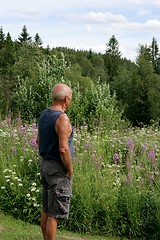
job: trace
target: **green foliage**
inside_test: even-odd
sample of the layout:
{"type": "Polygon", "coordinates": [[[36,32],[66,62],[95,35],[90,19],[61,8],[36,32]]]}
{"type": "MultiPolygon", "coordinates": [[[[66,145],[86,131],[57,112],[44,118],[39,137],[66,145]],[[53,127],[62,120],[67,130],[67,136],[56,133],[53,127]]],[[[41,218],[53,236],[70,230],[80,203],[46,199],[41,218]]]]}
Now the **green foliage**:
{"type": "MultiPolygon", "coordinates": [[[[159,239],[159,233],[160,215],[159,170],[160,166],[159,161],[159,143],[160,136],[158,128],[128,129],[119,130],[121,129],[106,131],[105,127],[97,131],[88,132],[86,126],[76,129],[74,139],[74,159],[73,196],[71,201],[70,218],[64,222],[61,222],[61,227],[75,232],[84,233],[96,234],[104,236],[119,236],[122,238],[126,236],[130,239],[159,239]]],[[[39,223],[41,207],[41,185],[39,177],[39,160],[35,140],[37,133],[36,124],[21,126],[20,118],[14,128],[11,124],[10,119],[6,119],[6,121],[1,123],[0,138],[2,149],[1,153],[0,180],[1,189],[0,200],[1,209],[4,211],[29,222],[39,223]]]]}
{"type": "Polygon", "coordinates": [[[48,106],[48,108],[51,104],[51,96],[50,98],[52,88],[56,83],[61,82],[63,77],[65,65],[64,59],[62,54],[61,59],[56,58],[56,56],[49,57],[51,56],[49,56],[40,63],[36,62],[34,63],[34,67],[36,70],[36,75],[33,79],[28,77],[24,78],[18,78],[18,81],[16,86],[16,90],[13,97],[13,100],[16,114],[20,112],[23,119],[26,120],[30,120],[34,118],[38,118],[40,114],[41,111],[48,106]]]}
{"type": "Polygon", "coordinates": [[[134,125],[149,124],[151,120],[157,121],[158,123],[159,119],[159,109],[158,111],[159,106],[158,101],[159,103],[160,93],[156,90],[160,88],[158,87],[160,79],[158,75],[154,73],[154,71],[152,63],[150,62],[149,51],[147,47],[142,45],[140,48],[139,53],[137,60],[137,71],[136,71],[134,76],[132,76],[129,86],[128,98],[127,99],[128,105],[126,109],[126,113],[127,117],[131,120],[134,125]]]}
{"type": "Polygon", "coordinates": [[[46,83],[45,90],[39,89],[40,92],[37,94],[38,89],[43,77],[40,72],[40,68],[46,71],[43,63],[49,61],[49,58],[61,59],[63,52],[65,66],[63,70],[59,72],[59,63],[61,68],[61,60],[58,64],[56,61],[53,77],[50,68],[54,67],[49,63],[46,76],[44,82],[51,81],[51,77],[53,85],[58,81],[68,83],[75,90],[75,97],[77,104],[72,107],[73,113],[69,112],[72,118],[78,125],[87,122],[92,127],[97,115],[96,110],[101,108],[95,106],[92,98],[96,95],[94,88],[102,84],[102,89],[104,83],[109,84],[110,94],[114,99],[116,94],[117,101],[116,106],[118,105],[119,111],[123,112],[122,117],[129,120],[135,125],[149,124],[152,122],[159,122],[159,78],[160,68],[159,47],[156,39],[153,37],[152,42],[149,46],[145,45],[140,46],[136,62],[136,64],[126,59],[122,59],[119,49],[119,43],[113,34],[106,45],[106,54],[96,53],[91,50],[87,51],[70,49],[65,47],[48,48],[43,48],[41,39],[38,33],[35,34],[33,42],[32,40],[25,25],[24,25],[17,41],[13,41],[9,31],[6,35],[0,27],[0,93],[1,97],[0,102],[0,113],[4,118],[10,111],[14,112],[14,117],[17,115],[18,111],[22,110],[22,116],[24,120],[30,120],[39,116],[38,111],[41,112],[42,108],[46,107],[51,104],[49,95],[50,89],[50,84],[46,83]],[[42,94],[44,94],[44,103],[42,103],[42,94]],[[25,96],[23,101],[21,90],[25,96]],[[27,99],[30,99],[31,103],[27,103],[27,99]],[[40,105],[37,104],[40,99],[40,105]],[[49,87],[47,92],[47,85],[49,87]]]}

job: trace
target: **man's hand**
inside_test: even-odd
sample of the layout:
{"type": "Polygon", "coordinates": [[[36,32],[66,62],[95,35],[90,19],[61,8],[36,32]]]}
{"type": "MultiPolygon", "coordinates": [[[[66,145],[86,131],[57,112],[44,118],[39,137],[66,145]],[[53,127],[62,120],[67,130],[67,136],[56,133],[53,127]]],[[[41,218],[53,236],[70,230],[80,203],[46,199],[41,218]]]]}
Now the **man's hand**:
{"type": "Polygon", "coordinates": [[[66,177],[69,179],[71,179],[73,174],[73,171],[68,171],[66,177]]]}

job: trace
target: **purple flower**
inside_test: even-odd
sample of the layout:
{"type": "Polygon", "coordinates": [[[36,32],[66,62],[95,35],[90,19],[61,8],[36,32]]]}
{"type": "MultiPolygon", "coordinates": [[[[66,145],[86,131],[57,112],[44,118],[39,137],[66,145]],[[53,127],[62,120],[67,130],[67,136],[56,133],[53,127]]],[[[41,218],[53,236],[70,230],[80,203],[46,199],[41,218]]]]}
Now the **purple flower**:
{"type": "Polygon", "coordinates": [[[127,141],[126,146],[129,150],[132,150],[134,147],[134,143],[132,139],[131,138],[127,141]]]}
{"type": "Polygon", "coordinates": [[[114,156],[114,160],[117,164],[119,160],[119,156],[118,153],[115,153],[114,156]]]}
{"type": "Polygon", "coordinates": [[[154,143],[154,149],[158,148],[157,147],[156,143],[155,145],[154,143]]]}
{"type": "Polygon", "coordinates": [[[146,143],[143,144],[142,149],[144,151],[147,149],[148,145],[147,141],[146,143]]]}
{"type": "Polygon", "coordinates": [[[26,127],[22,125],[18,128],[18,129],[20,133],[25,133],[26,129],[26,127]]]}
{"type": "Polygon", "coordinates": [[[131,172],[129,172],[127,177],[128,183],[132,183],[132,176],[131,172]]]}
{"type": "Polygon", "coordinates": [[[90,144],[89,143],[85,143],[84,145],[84,149],[87,150],[89,148],[90,144]]]}
{"type": "Polygon", "coordinates": [[[148,156],[148,157],[151,161],[153,167],[157,172],[158,170],[158,164],[155,154],[154,150],[153,149],[149,151],[148,156]]]}
{"type": "Polygon", "coordinates": [[[33,138],[30,140],[30,144],[34,147],[37,148],[38,146],[36,141],[37,140],[33,138]]]}
{"type": "Polygon", "coordinates": [[[148,154],[148,158],[152,160],[155,160],[155,153],[153,149],[151,150],[150,150],[148,154]]]}

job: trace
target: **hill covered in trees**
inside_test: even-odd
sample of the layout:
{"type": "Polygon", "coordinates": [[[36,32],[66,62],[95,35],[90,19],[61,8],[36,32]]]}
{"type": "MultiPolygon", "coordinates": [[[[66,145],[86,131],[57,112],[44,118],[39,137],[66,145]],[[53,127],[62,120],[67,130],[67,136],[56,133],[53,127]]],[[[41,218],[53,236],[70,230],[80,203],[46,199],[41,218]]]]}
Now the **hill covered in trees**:
{"type": "MultiPolygon", "coordinates": [[[[115,115],[121,112],[121,118],[128,119],[132,124],[141,126],[160,122],[160,55],[157,40],[153,37],[149,46],[145,45],[140,45],[135,62],[122,58],[118,41],[113,34],[106,45],[106,51],[104,54],[100,53],[96,53],[91,50],[87,51],[71,49],[64,47],[44,48],[42,45],[42,40],[38,33],[36,33],[33,40],[29,34],[25,25],[16,40],[13,40],[9,32],[4,34],[2,26],[0,29],[0,93],[1,97],[0,102],[0,112],[3,118],[11,111],[15,117],[20,112],[22,116],[25,120],[30,120],[38,117],[42,109],[51,103],[48,95],[50,90],[54,83],[64,81],[70,84],[74,88],[76,104],[72,108],[70,112],[74,121],[79,121],[80,125],[84,120],[81,115],[86,116],[85,120],[87,123],[87,116],[97,118],[104,108],[108,108],[110,106],[114,106],[115,115]],[[97,103],[100,107],[97,111],[97,103]]],[[[105,119],[105,114],[102,118],[105,119]]]]}

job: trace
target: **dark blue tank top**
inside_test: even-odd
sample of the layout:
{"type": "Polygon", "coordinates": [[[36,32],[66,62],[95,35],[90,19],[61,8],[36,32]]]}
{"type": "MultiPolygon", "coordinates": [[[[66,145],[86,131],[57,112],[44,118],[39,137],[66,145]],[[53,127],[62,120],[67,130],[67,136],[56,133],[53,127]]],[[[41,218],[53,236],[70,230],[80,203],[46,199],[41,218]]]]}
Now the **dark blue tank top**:
{"type": "MultiPolygon", "coordinates": [[[[58,118],[64,112],[60,111],[54,110],[48,108],[44,110],[43,110],[39,120],[38,130],[39,136],[39,153],[42,158],[46,160],[50,160],[61,161],[61,159],[59,151],[59,143],[58,136],[55,129],[55,125],[58,118]]],[[[73,146],[72,144],[74,132],[73,131],[73,126],[72,128],[72,132],[69,138],[69,145],[71,156],[72,158],[73,156],[73,146]]]]}

